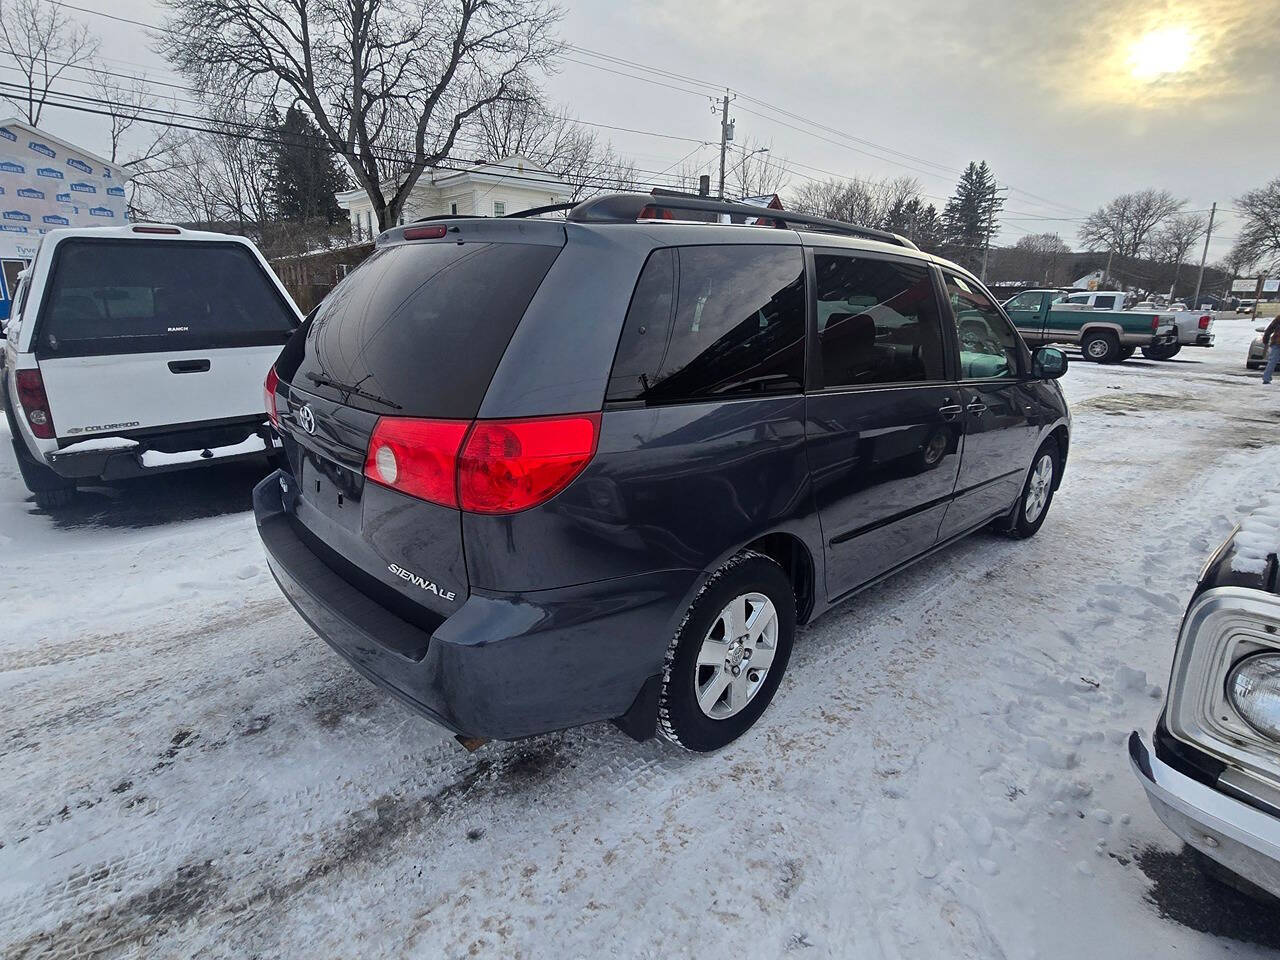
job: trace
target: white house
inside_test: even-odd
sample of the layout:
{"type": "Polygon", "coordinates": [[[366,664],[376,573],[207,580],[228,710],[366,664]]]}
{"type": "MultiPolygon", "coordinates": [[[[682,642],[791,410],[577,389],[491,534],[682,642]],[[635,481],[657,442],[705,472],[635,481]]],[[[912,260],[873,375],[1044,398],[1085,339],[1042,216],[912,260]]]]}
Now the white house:
{"type": "MultiPolygon", "coordinates": [[[[410,222],[425,217],[447,215],[501,216],[519,211],[569,201],[572,190],[566,183],[537,164],[522,156],[514,156],[499,161],[478,164],[465,168],[428,169],[414,186],[404,208],[401,222],[410,222]]],[[[338,205],[349,213],[353,234],[359,239],[369,239],[378,233],[372,204],[362,188],[335,194],[338,205]]]]}
{"type": "Polygon", "coordinates": [[[130,177],[117,165],[16,118],[0,123],[0,319],[6,319],[18,272],[33,259],[41,237],[51,229],[68,226],[117,226],[128,220],[126,189],[130,177]]]}

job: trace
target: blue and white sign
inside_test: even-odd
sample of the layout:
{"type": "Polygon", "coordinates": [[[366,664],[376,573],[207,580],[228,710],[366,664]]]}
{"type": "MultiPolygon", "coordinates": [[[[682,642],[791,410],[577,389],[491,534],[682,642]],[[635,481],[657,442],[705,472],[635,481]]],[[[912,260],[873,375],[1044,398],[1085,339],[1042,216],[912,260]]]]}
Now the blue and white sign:
{"type": "Polygon", "coordinates": [[[0,164],[0,173],[21,174],[25,173],[26,169],[24,165],[11,161],[2,161],[0,164]]]}
{"type": "Polygon", "coordinates": [[[0,138],[2,138],[15,143],[17,139],[17,135],[6,127],[0,127],[0,138]]]}
{"type": "Polygon", "coordinates": [[[89,211],[90,216],[102,218],[115,218],[115,212],[108,207],[98,206],[96,207],[91,207],[89,211]]]}
{"type": "Polygon", "coordinates": [[[56,168],[50,167],[43,167],[36,169],[37,176],[52,179],[63,180],[64,176],[62,171],[56,168]]]}
{"type": "Polygon", "coordinates": [[[59,215],[52,214],[42,216],[42,223],[55,226],[66,226],[70,225],[70,221],[67,217],[59,215]]]}
{"type": "Polygon", "coordinates": [[[87,193],[97,193],[97,187],[91,183],[83,182],[78,182],[70,184],[70,190],[74,192],[87,193]]]}
{"type": "Polygon", "coordinates": [[[55,198],[57,202],[70,204],[72,201],[71,193],[67,192],[65,193],[58,193],[55,198]]]}
{"type": "Polygon", "coordinates": [[[32,151],[43,155],[51,159],[56,158],[57,155],[55,150],[43,143],[33,140],[28,143],[28,148],[32,151]]]}
{"type": "Polygon", "coordinates": [[[46,195],[43,191],[33,188],[21,188],[16,191],[16,195],[21,198],[28,199],[35,199],[44,200],[46,195]]]}
{"type": "Polygon", "coordinates": [[[15,233],[27,234],[29,231],[28,227],[9,224],[0,224],[0,231],[15,233]]]}
{"type": "Polygon", "coordinates": [[[113,185],[113,186],[108,187],[106,191],[107,195],[117,197],[124,197],[126,192],[123,187],[113,185]]]}
{"type": "Polygon", "coordinates": [[[32,218],[30,214],[20,210],[8,210],[0,214],[0,218],[10,221],[30,222],[32,218]]]}
{"type": "Polygon", "coordinates": [[[93,168],[85,162],[75,158],[68,158],[66,162],[68,166],[87,174],[93,174],[93,168]]]}

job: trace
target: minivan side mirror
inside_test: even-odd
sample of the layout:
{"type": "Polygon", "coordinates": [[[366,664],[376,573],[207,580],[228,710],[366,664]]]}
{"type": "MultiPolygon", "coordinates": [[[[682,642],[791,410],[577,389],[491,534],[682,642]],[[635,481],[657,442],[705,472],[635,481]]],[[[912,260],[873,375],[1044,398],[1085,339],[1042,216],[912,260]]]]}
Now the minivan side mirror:
{"type": "Polygon", "coordinates": [[[1052,347],[1041,347],[1034,351],[1032,357],[1032,374],[1035,379],[1059,379],[1067,372],[1068,362],[1067,355],[1060,350],[1052,347]]]}

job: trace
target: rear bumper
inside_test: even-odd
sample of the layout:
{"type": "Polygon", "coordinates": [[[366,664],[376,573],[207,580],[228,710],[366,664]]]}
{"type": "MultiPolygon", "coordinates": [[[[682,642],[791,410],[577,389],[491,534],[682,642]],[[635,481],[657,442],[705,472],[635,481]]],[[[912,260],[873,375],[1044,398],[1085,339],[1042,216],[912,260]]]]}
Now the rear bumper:
{"type": "Polygon", "coordinates": [[[1128,745],[1131,767],[1144,788],[1152,808],[1163,823],[1186,843],[1232,872],[1275,896],[1280,896],[1280,820],[1254,807],[1181,773],[1163,762],[1146,746],[1138,732],[1133,732],[1128,745]]]}
{"type": "Polygon", "coordinates": [[[199,444],[199,432],[186,430],[170,434],[150,434],[140,438],[135,446],[104,450],[53,450],[44,454],[44,461],[54,473],[68,480],[119,480],[221,463],[263,459],[271,454],[276,447],[272,432],[257,418],[253,418],[242,425],[248,436],[244,442],[205,446],[199,444]],[[168,448],[169,453],[156,448],[168,448]]]}
{"type": "Polygon", "coordinates": [[[448,730],[471,737],[513,739],[622,716],[636,703],[646,680],[661,671],[667,645],[677,625],[677,612],[698,578],[695,571],[668,571],[559,589],[508,595],[473,592],[452,615],[429,633],[374,601],[324,562],[299,533],[292,513],[293,481],[287,473],[278,470],[254,488],[254,510],[269,567],[287,599],[317,634],[367,678],[448,730]]]}

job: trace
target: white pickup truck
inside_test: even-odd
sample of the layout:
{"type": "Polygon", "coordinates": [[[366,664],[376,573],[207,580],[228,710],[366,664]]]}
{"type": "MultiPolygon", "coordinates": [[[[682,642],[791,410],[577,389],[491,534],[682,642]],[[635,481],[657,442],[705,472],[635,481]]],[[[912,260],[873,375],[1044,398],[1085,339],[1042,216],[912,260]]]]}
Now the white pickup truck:
{"type": "MultiPolygon", "coordinates": [[[[1185,309],[1160,309],[1161,314],[1169,316],[1174,322],[1177,329],[1178,339],[1177,343],[1168,347],[1143,348],[1144,357],[1154,360],[1167,360],[1177,355],[1183,346],[1212,347],[1214,343],[1213,322],[1212,312],[1205,310],[1189,310],[1185,309]]],[[[1152,302],[1140,302],[1131,309],[1138,311],[1157,309],[1152,302]]],[[[1174,307],[1186,305],[1175,304],[1174,307]]]]}
{"type": "Polygon", "coordinates": [[[245,238],[148,223],[116,228],[68,228],[49,231],[17,288],[4,347],[5,406],[20,474],[40,507],[50,509],[68,504],[78,484],[138,476],[236,459],[268,457],[273,449],[262,384],[282,346],[302,320],[296,307],[255,246],[245,238]]]}

